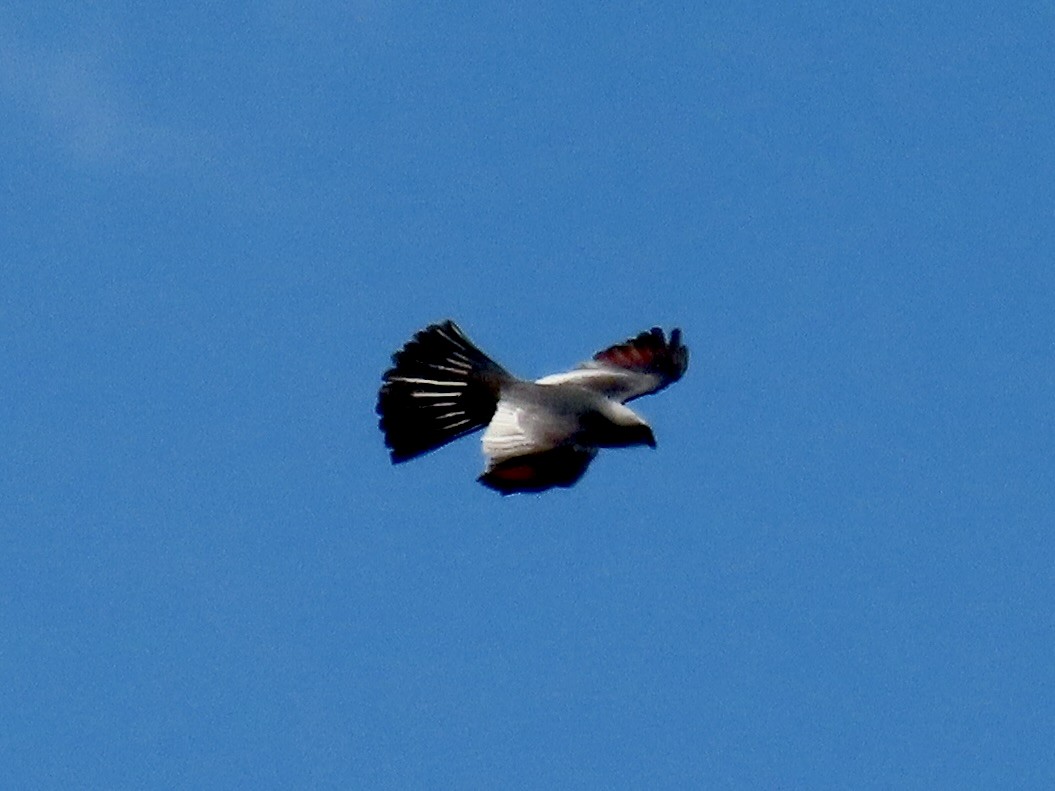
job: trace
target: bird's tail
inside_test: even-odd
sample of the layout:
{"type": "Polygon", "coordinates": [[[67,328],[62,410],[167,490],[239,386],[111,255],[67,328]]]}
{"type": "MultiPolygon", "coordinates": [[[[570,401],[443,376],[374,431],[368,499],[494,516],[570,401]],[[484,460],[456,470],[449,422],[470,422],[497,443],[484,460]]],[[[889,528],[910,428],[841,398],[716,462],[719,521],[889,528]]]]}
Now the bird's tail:
{"type": "Polygon", "coordinates": [[[403,462],[442,446],[489,423],[495,411],[502,384],[513,380],[512,376],[478,349],[452,320],[428,326],[416,334],[393,358],[393,367],[384,374],[377,405],[379,423],[394,463],[403,462]]]}

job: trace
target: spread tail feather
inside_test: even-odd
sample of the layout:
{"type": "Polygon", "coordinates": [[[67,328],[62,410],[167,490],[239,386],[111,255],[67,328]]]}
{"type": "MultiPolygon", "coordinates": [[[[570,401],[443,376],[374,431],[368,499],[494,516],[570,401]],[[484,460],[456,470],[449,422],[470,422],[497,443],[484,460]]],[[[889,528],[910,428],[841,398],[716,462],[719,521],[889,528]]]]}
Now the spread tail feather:
{"type": "Polygon", "coordinates": [[[477,348],[452,320],[420,330],[393,358],[393,367],[384,374],[376,411],[393,463],[403,462],[428,452],[487,425],[495,412],[502,383],[513,379],[506,371],[477,348]]]}

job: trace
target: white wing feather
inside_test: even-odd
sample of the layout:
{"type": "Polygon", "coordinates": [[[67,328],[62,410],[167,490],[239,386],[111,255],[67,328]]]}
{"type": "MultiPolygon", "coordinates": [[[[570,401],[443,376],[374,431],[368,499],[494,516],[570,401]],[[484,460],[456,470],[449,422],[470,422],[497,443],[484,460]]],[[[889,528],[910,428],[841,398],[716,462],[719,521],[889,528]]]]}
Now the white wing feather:
{"type": "Polygon", "coordinates": [[[688,366],[688,349],[681,344],[681,329],[673,329],[668,340],[661,329],[655,327],[623,342],[600,351],[590,360],[570,371],[545,377],[535,383],[546,385],[576,385],[599,393],[613,400],[625,402],[662,389],[681,378],[688,366]]]}
{"type": "Polygon", "coordinates": [[[658,388],[662,381],[660,376],[597,363],[590,361],[573,370],[544,377],[534,383],[541,385],[577,385],[592,390],[617,401],[624,402],[651,392],[658,388]]]}
{"type": "Polygon", "coordinates": [[[529,421],[524,419],[525,408],[506,400],[501,400],[482,438],[483,450],[488,462],[488,468],[507,459],[544,450],[552,447],[551,443],[543,441],[527,428],[529,421]]]}

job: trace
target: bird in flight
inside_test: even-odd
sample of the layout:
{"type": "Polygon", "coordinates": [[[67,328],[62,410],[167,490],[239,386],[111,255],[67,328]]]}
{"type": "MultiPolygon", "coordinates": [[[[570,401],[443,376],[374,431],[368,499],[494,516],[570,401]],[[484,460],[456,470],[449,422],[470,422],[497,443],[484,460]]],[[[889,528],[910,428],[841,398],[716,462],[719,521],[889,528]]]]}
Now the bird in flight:
{"type": "Polygon", "coordinates": [[[452,320],[423,328],[393,356],[393,367],[384,373],[376,410],[393,464],[403,463],[486,426],[482,441],[487,466],[478,481],[504,495],[573,486],[583,475],[599,449],[656,444],[651,427],[624,403],[664,388],[680,379],[688,366],[688,350],[681,342],[681,330],[673,329],[668,340],[661,329],[654,328],[604,350],[572,370],[529,381],[516,378],[478,349],[452,320]]]}

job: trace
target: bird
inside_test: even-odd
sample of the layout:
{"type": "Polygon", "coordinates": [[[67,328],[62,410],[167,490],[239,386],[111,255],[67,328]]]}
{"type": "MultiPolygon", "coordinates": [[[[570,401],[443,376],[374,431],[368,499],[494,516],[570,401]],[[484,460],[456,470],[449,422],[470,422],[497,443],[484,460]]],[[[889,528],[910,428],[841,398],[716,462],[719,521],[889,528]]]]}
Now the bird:
{"type": "Polygon", "coordinates": [[[625,403],[663,389],[682,378],[688,366],[688,349],[682,344],[680,328],[671,330],[669,340],[658,326],[607,348],[571,370],[530,381],[516,377],[482,352],[452,319],[430,325],[415,334],[392,358],[392,367],[383,374],[375,412],[393,465],[409,461],[483,428],[482,446],[487,464],[477,481],[501,494],[537,493],[556,487],[570,487],[580,480],[600,449],[657,445],[651,426],[625,403]]]}

